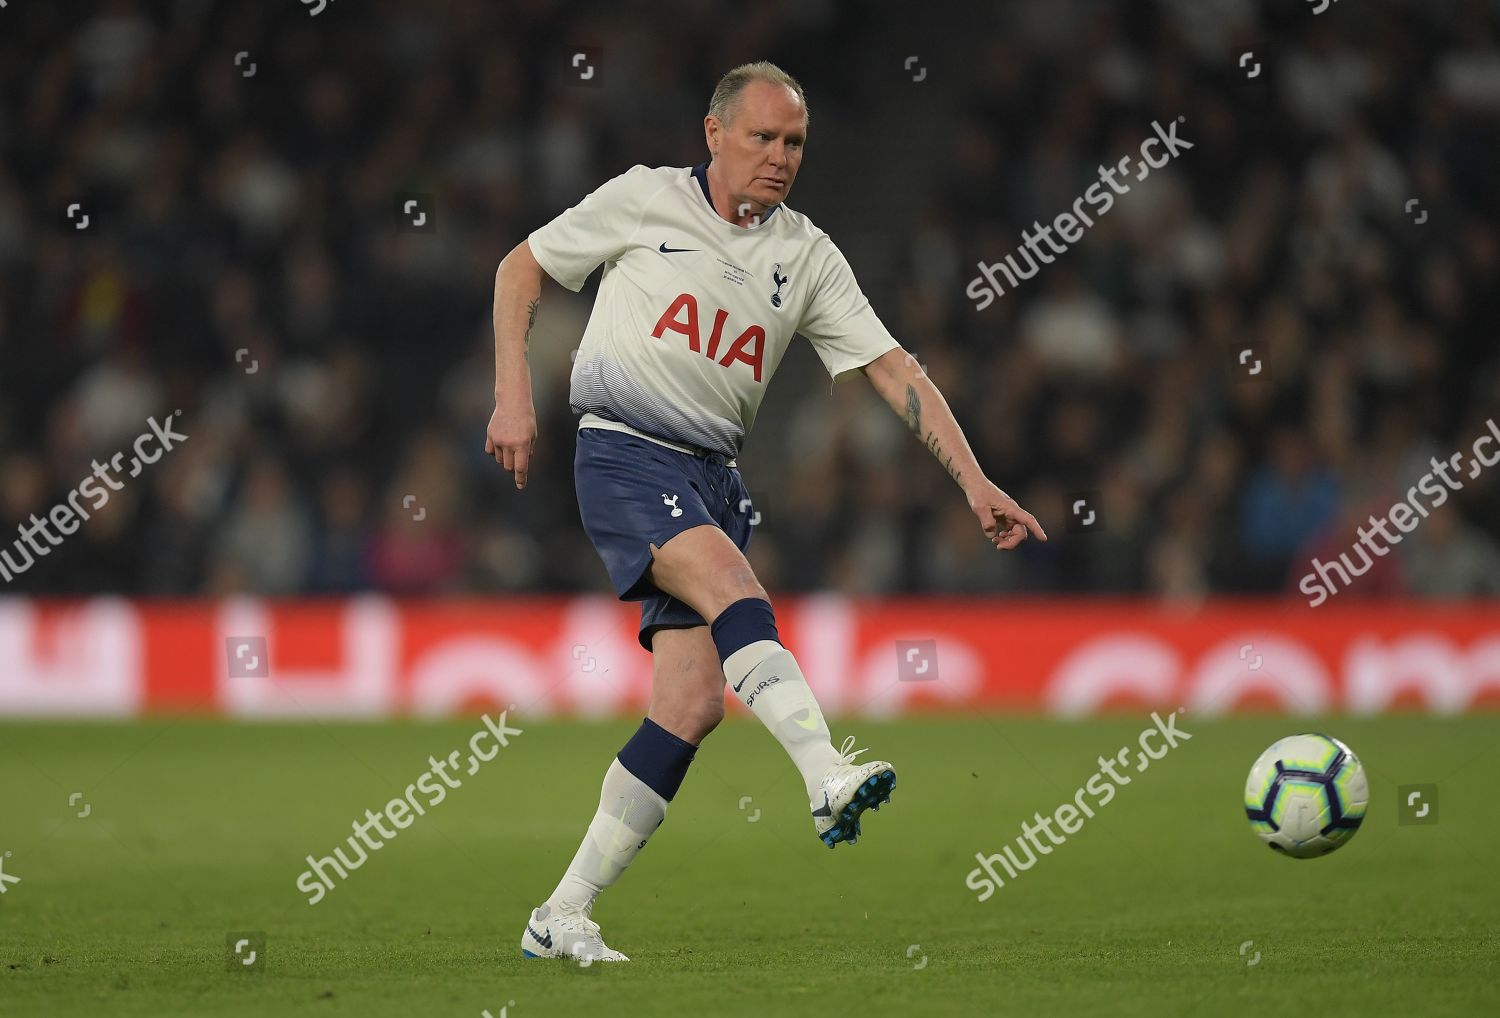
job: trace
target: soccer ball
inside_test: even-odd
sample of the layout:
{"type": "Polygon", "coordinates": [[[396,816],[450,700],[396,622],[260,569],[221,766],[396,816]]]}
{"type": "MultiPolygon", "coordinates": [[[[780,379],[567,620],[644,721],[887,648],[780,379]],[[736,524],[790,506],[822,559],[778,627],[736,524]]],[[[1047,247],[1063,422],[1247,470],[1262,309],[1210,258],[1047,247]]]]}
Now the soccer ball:
{"type": "Polygon", "coordinates": [[[1347,843],[1359,828],[1368,806],[1368,783],[1361,763],[1349,747],[1337,739],[1322,734],[1302,734],[1280,739],[1261,754],[1250,771],[1245,790],[1245,807],[1252,829],[1273,850],[1299,859],[1324,855],[1347,843]]]}

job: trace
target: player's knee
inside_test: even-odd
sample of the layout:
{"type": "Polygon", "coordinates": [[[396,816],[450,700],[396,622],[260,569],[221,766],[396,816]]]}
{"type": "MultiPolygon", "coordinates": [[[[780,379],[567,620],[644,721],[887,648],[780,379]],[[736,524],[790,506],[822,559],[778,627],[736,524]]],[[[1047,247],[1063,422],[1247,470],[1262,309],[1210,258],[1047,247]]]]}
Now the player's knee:
{"type": "Polygon", "coordinates": [[[711,527],[686,532],[663,547],[651,546],[653,557],[651,577],[658,587],[686,602],[710,622],[729,605],[746,598],[758,598],[769,602],[769,596],[740,552],[724,540],[722,534],[712,535],[706,533],[711,527]]]}
{"type": "Polygon", "coordinates": [[[704,598],[704,604],[698,609],[711,624],[729,605],[748,598],[770,602],[770,597],[746,562],[736,566],[712,573],[709,578],[709,587],[704,598]]]}

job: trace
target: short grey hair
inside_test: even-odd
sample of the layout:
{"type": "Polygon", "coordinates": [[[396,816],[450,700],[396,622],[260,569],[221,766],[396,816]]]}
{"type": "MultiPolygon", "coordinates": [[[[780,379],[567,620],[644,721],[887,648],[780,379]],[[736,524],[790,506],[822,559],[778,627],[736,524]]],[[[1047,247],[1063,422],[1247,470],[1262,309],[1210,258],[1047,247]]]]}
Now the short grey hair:
{"type": "Polygon", "coordinates": [[[806,98],[801,85],[796,79],[776,65],[767,61],[757,61],[734,67],[720,79],[712,95],[707,114],[716,117],[726,125],[730,122],[731,114],[737,109],[742,91],[751,81],[762,81],[792,89],[803,106],[805,119],[810,119],[806,98]]]}

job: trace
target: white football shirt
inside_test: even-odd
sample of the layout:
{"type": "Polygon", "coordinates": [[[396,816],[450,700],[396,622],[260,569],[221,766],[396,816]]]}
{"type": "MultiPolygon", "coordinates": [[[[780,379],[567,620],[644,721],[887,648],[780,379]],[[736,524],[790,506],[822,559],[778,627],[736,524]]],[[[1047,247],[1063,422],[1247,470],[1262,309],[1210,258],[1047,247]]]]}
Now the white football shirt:
{"type": "Polygon", "coordinates": [[[784,204],[773,207],[756,227],[745,229],[720,218],[708,201],[706,163],[694,168],[637,166],[610,180],[528,238],[532,253],[547,274],[575,293],[599,264],[605,265],[599,290],[572,369],[570,403],[584,427],[614,427],[735,457],[753,423],[768,383],[795,333],[805,335],[836,382],[899,345],[876,316],[841,252],[823,231],[784,204]]]}

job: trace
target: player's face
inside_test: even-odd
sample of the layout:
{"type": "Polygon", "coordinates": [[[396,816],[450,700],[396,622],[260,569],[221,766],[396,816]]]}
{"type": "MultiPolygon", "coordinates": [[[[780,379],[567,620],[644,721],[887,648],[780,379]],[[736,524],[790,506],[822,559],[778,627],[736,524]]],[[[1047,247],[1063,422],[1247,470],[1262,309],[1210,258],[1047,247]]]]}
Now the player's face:
{"type": "Polygon", "coordinates": [[[762,81],[753,81],[743,89],[727,125],[708,117],[709,144],[720,173],[737,205],[748,202],[756,213],[785,200],[799,169],[806,137],[806,119],[804,107],[790,88],[762,81]]]}

